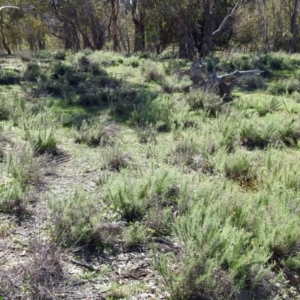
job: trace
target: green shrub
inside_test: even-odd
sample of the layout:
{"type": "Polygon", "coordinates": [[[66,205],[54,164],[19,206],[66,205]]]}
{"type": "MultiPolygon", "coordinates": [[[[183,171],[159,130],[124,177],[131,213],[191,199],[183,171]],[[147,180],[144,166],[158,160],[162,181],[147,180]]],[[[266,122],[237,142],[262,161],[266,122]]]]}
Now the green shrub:
{"type": "Polygon", "coordinates": [[[114,52],[96,51],[95,51],[87,56],[90,62],[93,63],[99,63],[99,65],[105,67],[114,66],[118,66],[118,65],[123,63],[124,59],[124,57],[118,53],[114,52]]]}
{"type": "Polygon", "coordinates": [[[107,169],[111,171],[118,172],[119,172],[123,169],[130,167],[132,164],[132,154],[129,152],[122,152],[118,146],[115,146],[115,147],[107,149],[106,152],[102,153],[103,157],[102,169],[107,169]]]}
{"type": "Polygon", "coordinates": [[[34,153],[37,155],[47,154],[52,155],[58,155],[62,153],[58,150],[57,143],[58,143],[53,131],[48,129],[35,130],[33,129],[28,129],[25,134],[27,138],[30,142],[33,148],[34,153]]]}
{"type": "Polygon", "coordinates": [[[194,162],[194,157],[199,154],[199,145],[194,141],[192,137],[185,137],[179,141],[175,146],[170,155],[170,159],[173,163],[186,166],[192,166],[194,162]]]}
{"type": "Polygon", "coordinates": [[[164,70],[167,75],[171,75],[178,74],[181,69],[186,66],[187,63],[188,62],[182,59],[177,59],[175,60],[169,60],[163,64],[164,70]]]}
{"type": "MultiPolygon", "coordinates": [[[[138,173],[135,177],[128,176],[126,171],[120,173],[118,180],[114,179],[112,182],[108,182],[105,187],[106,193],[106,200],[116,211],[120,219],[128,222],[141,221],[148,218],[148,213],[152,208],[156,211],[160,208],[175,205],[180,196],[179,189],[175,184],[177,179],[171,172],[155,172],[156,176],[150,173],[145,174],[141,177],[138,173]]],[[[153,229],[155,229],[155,225],[153,225],[153,229]]]]}
{"type": "Polygon", "coordinates": [[[181,77],[181,78],[177,75],[173,75],[169,77],[166,77],[160,84],[162,88],[165,93],[187,92],[189,92],[190,88],[192,85],[192,83],[189,77],[185,76],[181,77]]]}
{"type": "Polygon", "coordinates": [[[174,105],[174,100],[171,96],[167,94],[163,94],[154,99],[147,95],[139,94],[138,96],[140,99],[135,106],[133,111],[130,117],[131,124],[136,124],[139,126],[143,127],[147,124],[153,124],[158,131],[163,132],[167,132],[175,128],[184,127],[188,121],[190,114],[188,106],[183,102],[179,102],[174,105]]]}
{"type": "Polygon", "coordinates": [[[38,63],[28,63],[23,75],[24,79],[31,82],[37,82],[39,78],[41,75],[41,69],[38,63]]]}
{"type": "Polygon", "coordinates": [[[8,174],[9,174],[24,187],[38,183],[45,168],[45,162],[42,158],[38,158],[34,157],[34,154],[31,149],[26,148],[16,149],[18,150],[11,151],[4,156],[4,162],[6,165],[8,174]]]}
{"type": "Polygon", "coordinates": [[[243,123],[240,129],[240,137],[242,145],[249,149],[258,148],[264,148],[270,145],[275,145],[284,144],[291,147],[296,145],[299,139],[300,135],[300,130],[296,123],[295,125],[295,120],[287,118],[281,115],[279,117],[275,115],[270,115],[265,116],[269,118],[261,119],[254,117],[243,123]]]}
{"type": "Polygon", "coordinates": [[[52,66],[52,74],[51,76],[56,79],[57,79],[61,76],[65,75],[67,73],[73,73],[75,71],[72,67],[65,64],[61,62],[55,62],[52,66]]]}
{"type": "Polygon", "coordinates": [[[12,105],[5,99],[4,98],[0,98],[0,121],[5,120],[9,120],[12,115],[13,115],[14,111],[14,109],[12,105]]]}
{"type": "Polygon", "coordinates": [[[0,212],[4,213],[15,214],[18,219],[22,218],[27,212],[28,199],[28,195],[29,187],[25,187],[17,180],[12,177],[13,176],[7,177],[4,176],[0,178],[0,212]]]}
{"type": "Polygon", "coordinates": [[[222,111],[222,108],[224,104],[222,100],[219,96],[214,93],[213,93],[208,90],[193,90],[186,96],[186,100],[192,110],[197,110],[202,109],[206,112],[207,112],[209,116],[216,116],[216,114],[222,111]]]}
{"type": "Polygon", "coordinates": [[[64,50],[57,50],[53,55],[54,59],[59,60],[65,60],[66,58],[66,51],[64,50]]]}
{"type": "Polygon", "coordinates": [[[118,126],[114,123],[109,123],[107,124],[103,122],[89,122],[83,121],[81,125],[79,130],[75,131],[75,143],[85,143],[90,146],[107,146],[105,145],[113,146],[116,144],[116,140],[117,134],[119,130],[118,126]]]}
{"type": "Polygon", "coordinates": [[[20,75],[18,73],[19,71],[12,70],[8,70],[1,68],[0,71],[0,84],[7,85],[11,85],[19,83],[20,79],[20,75]]]}
{"type": "Polygon", "coordinates": [[[0,167],[1,172],[0,179],[0,210],[1,212],[14,214],[18,219],[18,223],[28,214],[27,207],[29,198],[28,196],[32,186],[39,182],[45,169],[45,161],[42,159],[34,157],[32,152],[28,149],[25,148],[21,149],[14,149],[8,152],[4,152],[0,167]]]}
{"type": "Polygon", "coordinates": [[[139,141],[139,142],[145,144],[143,143],[155,142],[155,143],[157,142],[156,138],[157,134],[157,132],[153,125],[151,124],[145,124],[145,126],[139,127],[137,123],[137,133],[139,141]]]}
{"type": "Polygon", "coordinates": [[[242,117],[242,113],[241,113],[234,111],[233,112],[227,115],[218,115],[216,121],[216,127],[217,131],[221,134],[218,140],[218,149],[220,146],[220,148],[224,147],[227,151],[228,152],[233,152],[240,144],[240,129],[242,117]]]}
{"type": "Polygon", "coordinates": [[[131,248],[129,247],[139,246],[147,243],[150,239],[149,228],[148,229],[145,225],[138,223],[140,222],[135,222],[125,229],[122,233],[122,237],[126,247],[131,248]]]}
{"type": "Polygon", "coordinates": [[[241,149],[236,149],[235,152],[229,154],[225,152],[219,151],[213,159],[214,163],[213,164],[215,172],[220,172],[229,179],[234,181],[238,183],[242,188],[247,189],[252,189],[257,190],[257,176],[253,168],[253,159],[250,152],[241,149]]]}
{"type": "Polygon", "coordinates": [[[130,66],[134,68],[138,68],[140,64],[139,60],[140,59],[134,56],[132,57],[131,57],[125,60],[124,63],[126,65],[130,66]]]}
{"type": "Polygon", "coordinates": [[[212,205],[204,206],[201,204],[194,206],[193,210],[187,215],[179,218],[175,221],[174,230],[176,236],[183,245],[183,249],[178,257],[159,255],[155,256],[155,265],[158,271],[162,276],[167,289],[170,293],[171,299],[192,299],[198,295],[206,296],[211,295],[214,300],[224,296],[222,289],[227,280],[229,290],[244,288],[247,279],[248,280],[252,277],[252,282],[255,283],[255,277],[260,277],[262,272],[267,272],[261,267],[267,262],[271,255],[269,251],[258,244],[251,243],[251,236],[243,229],[232,225],[228,215],[228,219],[221,219],[217,212],[216,202],[212,205]],[[177,262],[177,267],[175,272],[170,268],[176,260],[177,262]],[[217,279],[222,272],[225,274],[221,279],[217,279]],[[255,256],[255,262],[250,259],[255,256]]]}
{"type": "Polygon", "coordinates": [[[165,80],[165,76],[163,72],[160,68],[157,63],[150,61],[145,61],[143,65],[141,67],[141,71],[144,76],[146,81],[148,82],[152,82],[161,83],[165,80]]]}
{"type": "Polygon", "coordinates": [[[92,195],[85,192],[76,192],[71,195],[65,195],[62,199],[50,198],[49,205],[51,216],[51,224],[49,224],[49,228],[53,241],[67,247],[82,245],[87,245],[93,248],[97,248],[102,249],[104,242],[102,239],[100,230],[99,230],[101,222],[104,220],[104,216],[99,206],[100,199],[98,195],[92,195]]]}
{"type": "Polygon", "coordinates": [[[274,70],[280,70],[284,68],[284,61],[283,57],[275,56],[271,54],[265,56],[267,66],[274,70]]]}
{"type": "Polygon", "coordinates": [[[257,76],[258,77],[251,77],[243,79],[241,86],[245,89],[247,90],[254,91],[252,90],[264,89],[266,86],[264,82],[261,77],[257,76]]]}
{"type": "Polygon", "coordinates": [[[52,54],[53,53],[49,50],[40,50],[35,52],[34,51],[33,55],[35,58],[42,59],[47,60],[45,59],[50,59],[52,54]]]}
{"type": "Polygon", "coordinates": [[[91,107],[100,105],[102,103],[103,99],[106,100],[106,96],[108,96],[103,92],[97,93],[99,92],[89,92],[85,93],[81,93],[77,101],[77,104],[84,107],[91,107]]]}
{"type": "Polygon", "coordinates": [[[271,258],[275,255],[279,260],[290,251],[293,244],[299,235],[292,224],[295,219],[290,214],[287,204],[293,197],[292,192],[287,195],[282,194],[278,199],[281,187],[270,192],[268,189],[263,192],[247,194],[240,192],[232,184],[227,184],[219,177],[217,182],[203,181],[199,187],[193,190],[194,199],[190,209],[176,219],[173,227],[173,231],[181,246],[181,251],[172,255],[154,254],[155,266],[163,278],[171,299],[193,299],[200,295],[204,298],[219,299],[227,297],[234,291],[238,293],[244,289],[248,291],[254,290],[256,284],[262,281],[264,276],[270,273],[272,266],[271,258]],[[290,229],[291,235],[284,235],[290,229]],[[285,221],[277,223],[278,218],[285,221]],[[276,205],[277,201],[281,201],[278,207],[276,205]],[[292,220],[287,220],[289,214],[292,220]],[[176,268],[172,267],[176,264],[176,268]]]}

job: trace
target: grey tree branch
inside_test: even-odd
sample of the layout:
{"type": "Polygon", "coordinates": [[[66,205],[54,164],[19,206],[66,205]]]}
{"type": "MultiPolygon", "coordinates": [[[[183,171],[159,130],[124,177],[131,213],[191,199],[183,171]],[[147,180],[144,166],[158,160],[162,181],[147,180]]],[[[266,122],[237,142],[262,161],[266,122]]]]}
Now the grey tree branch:
{"type": "Polygon", "coordinates": [[[217,77],[219,81],[220,81],[226,84],[229,84],[233,82],[242,77],[249,76],[260,75],[262,72],[260,70],[256,70],[240,71],[236,70],[238,71],[232,72],[234,73],[227,74],[220,76],[217,77]]]}
{"type": "Polygon", "coordinates": [[[213,32],[212,35],[218,34],[223,28],[225,25],[227,21],[233,14],[239,6],[241,2],[241,0],[239,0],[236,4],[232,10],[223,20],[218,29],[213,32]]]}
{"type": "Polygon", "coordinates": [[[1,6],[0,9],[1,12],[3,9],[21,9],[19,7],[13,6],[1,6]]]}

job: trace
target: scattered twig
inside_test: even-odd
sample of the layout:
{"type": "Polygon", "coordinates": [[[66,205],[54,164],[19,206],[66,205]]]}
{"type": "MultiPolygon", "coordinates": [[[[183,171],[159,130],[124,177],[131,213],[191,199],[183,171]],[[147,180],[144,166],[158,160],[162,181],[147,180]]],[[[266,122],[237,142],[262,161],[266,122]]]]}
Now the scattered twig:
{"type": "Polygon", "coordinates": [[[79,261],[72,259],[69,261],[74,264],[88,269],[94,271],[99,271],[99,268],[87,263],[81,262],[83,261],[79,261]]]}

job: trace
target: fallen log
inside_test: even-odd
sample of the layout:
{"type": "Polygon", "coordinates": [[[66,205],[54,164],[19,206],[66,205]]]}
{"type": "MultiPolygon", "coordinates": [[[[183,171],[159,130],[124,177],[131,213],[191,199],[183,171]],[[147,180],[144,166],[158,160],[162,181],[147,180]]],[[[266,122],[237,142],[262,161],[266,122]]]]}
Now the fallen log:
{"type": "Polygon", "coordinates": [[[261,74],[262,72],[258,70],[238,71],[239,70],[235,71],[236,72],[215,77],[217,78],[219,91],[218,92],[220,96],[225,100],[223,101],[230,101],[231,99],[231,95],[233,88],[240,78],[246,77],[249,76],[257,76],[261,74]]]}
{"type": "Polygon", "coordinates": [[[195,86],[203,88],[203,87],[216,93],[222,97],[224,101],[229,101],[232,99],[231,95],[232,91],[238,80],[244,77],[253,76],[257,76],[262,74],[262,71],[258,70],[237,71],[219,76],[216,75],[215,67],[212,74],[209,74],[205,65],[200,63],[196,61],[192,63],[192,65],[188,73],[195,86]]]}

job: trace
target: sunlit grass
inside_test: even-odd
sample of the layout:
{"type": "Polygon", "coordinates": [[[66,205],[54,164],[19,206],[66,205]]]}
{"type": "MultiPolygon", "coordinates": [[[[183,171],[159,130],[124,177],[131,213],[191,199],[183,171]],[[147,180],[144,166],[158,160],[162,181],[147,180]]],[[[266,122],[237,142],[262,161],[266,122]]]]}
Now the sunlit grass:
{"type": "MultiPolygon", "coordinates": [[[[28,192],[34,190],[45,166],[38,164],[43,156],[62,148],[69,162],[60,168],[60,180],[72,177],[86,182],[72,182],[65,191],[41,200],[48,203],[52,219],[46,225],[51,240],[65,247],[88,245],[94,251],[127,250],[142,245],[148,246],[159,238],[174,242],[177,248],[171,256],[155,251],[155,265],[172,299],[186,299],[207,293],[216,299],[221,299],[217,291],[226,282],[229,292],[252,288],[271,272],[280,273],[275,265],[286,266],[300,273],[299,255],[294,255],[293,249],[300,240],[299,228],[300,156],[300,126],[299,122],[300,100],[297,84],[299,75],[292,64],[300,64],[299,55],[270,54],[260,57],[256,54],[233,54],[229,57],[220,57],[219,66],[225,73],[235,68],[246,69],[264,66],[277,76],[264,79],[265,88],[247,91],[243,84],[233,92],[233,102],[224,103],[220,97],[210,92],[189,89],[189,78],[180,78],[180,71],[189,65],[181,60],[163,61],[146,59],[139,56],[125,57],[120,54],[86,51],[75,54],[56,53],[42,69],[22,79],[27,88],[21,92],[15,85],[0,88],[2,118],[0,122],[0,172],[5,175],[0,178],[1,212],[10,213],[21,205],[28,205],[28,192]],[[103,232],[103,224],[122,224],[116,233],[103,232]],[[29,151],[16,152],[22,144],[29,151]],[[81,191],[70,193],[77,186],[81,191]],[[27,83],[31,79],[32,91],[27,83]],[[15,94],[19,97],[5,98],[15,94]]],[[[112,284],[110,297],[130,297],[137,293],[136,289],[124,290],[112,284]]],[[[7,229],[4,225],[0,230],[5,236],[7,229]]],[[[211,62],[208,57],[206,63],[210,66],[211,62]]]]}

